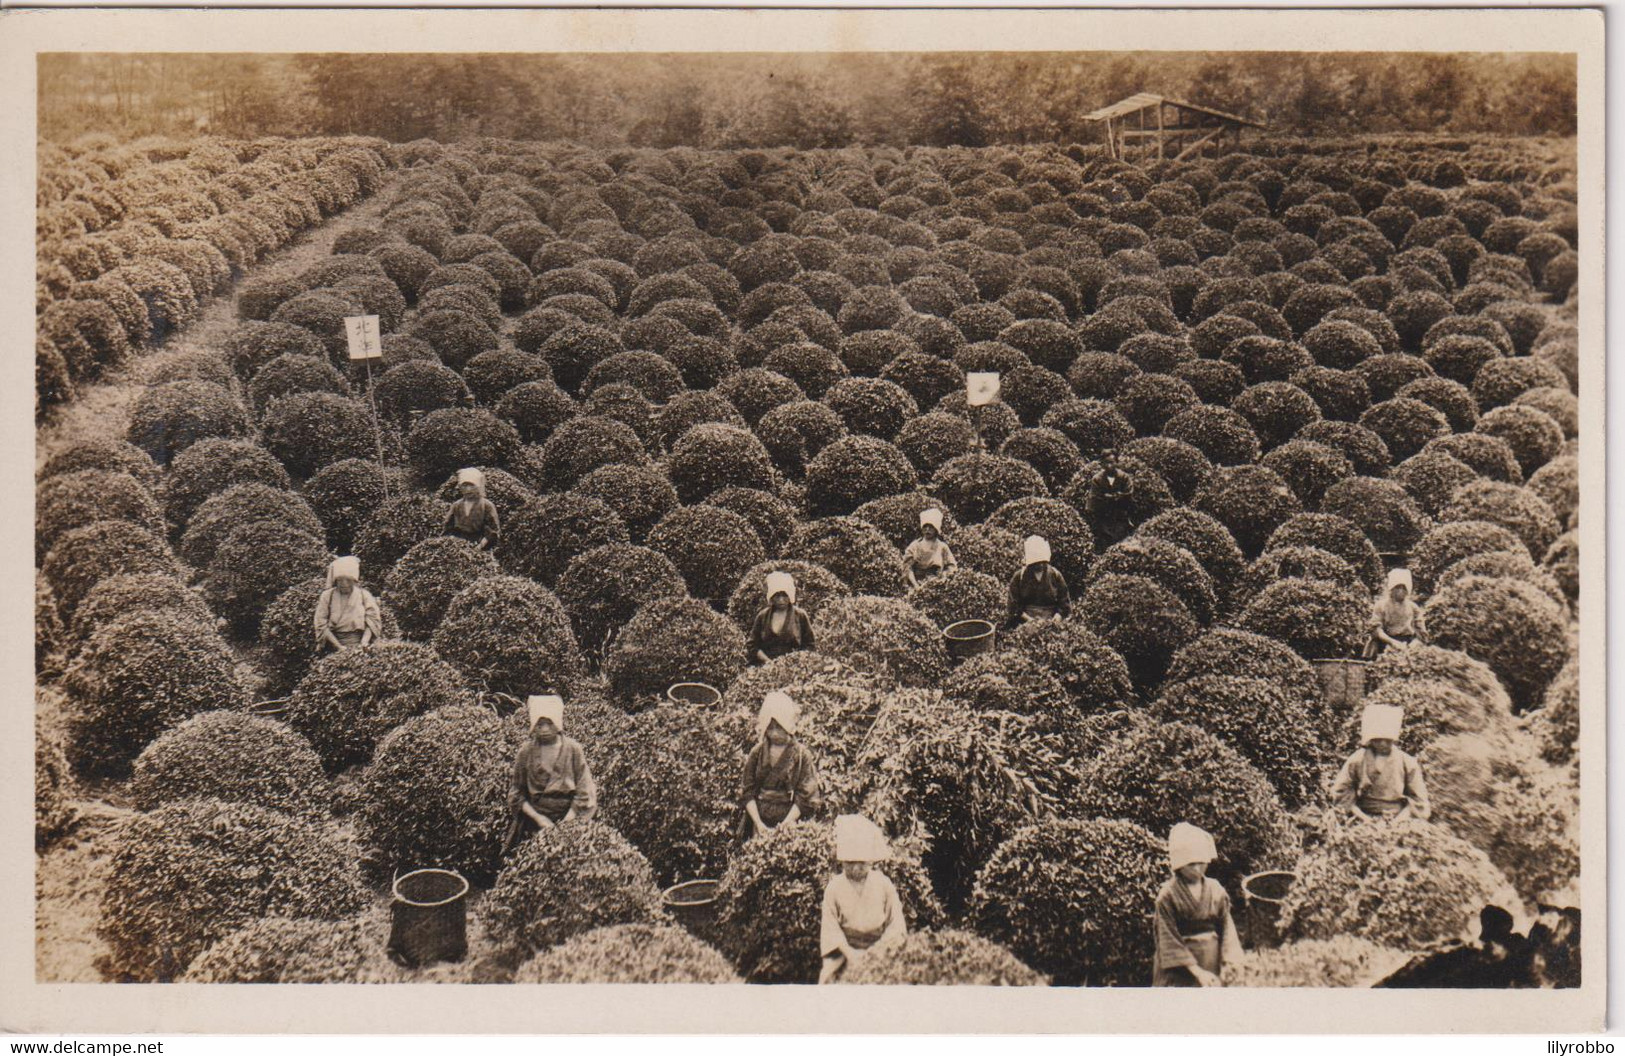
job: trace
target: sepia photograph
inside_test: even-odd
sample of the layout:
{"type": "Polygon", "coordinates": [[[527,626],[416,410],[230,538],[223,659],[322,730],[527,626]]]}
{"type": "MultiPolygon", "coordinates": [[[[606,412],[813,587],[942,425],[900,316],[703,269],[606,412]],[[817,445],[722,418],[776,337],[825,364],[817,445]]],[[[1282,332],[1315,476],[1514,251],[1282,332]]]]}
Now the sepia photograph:
{"type": "Polygon", "coordinates": [[[37,46],[26,72],[34,250],[6,286],[34,294],[32,702],[34,845],[4,850],[33,880],[26,969],[34,984],[161,984],[183,1000],[245,984],[435,984],[432,1001],[532,984],[688,984],[795,993],[815,1005],[884,987],[1095,992],[1358,990],[1419,1015],[1464,991],[1588,990],[1600,1026],[1603,951],[1601,157],[1583,150],[1580,54],[1504,33],[1483,49],[1089,46],[771,47],[754,38],[613,50],[533,44],[453,51],[421,34],[386,48],[311,33],[305,45],[37,46]]]}

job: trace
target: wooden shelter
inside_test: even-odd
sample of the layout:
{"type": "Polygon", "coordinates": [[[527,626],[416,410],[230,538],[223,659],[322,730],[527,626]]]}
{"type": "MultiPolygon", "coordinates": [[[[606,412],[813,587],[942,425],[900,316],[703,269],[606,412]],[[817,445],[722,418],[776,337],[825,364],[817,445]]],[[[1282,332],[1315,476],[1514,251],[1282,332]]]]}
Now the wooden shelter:
{"type": "Polygon", "coordinates": [[[1114,159],[1132,162],[1169,159],[1181,160],[1240,148],[1243,128],[1265,129],[1266,125],[1237,115],[1148,93],[1139,93],[1085,115],[1087,122],[1104,122],[1106,146],[1114,159]]]}

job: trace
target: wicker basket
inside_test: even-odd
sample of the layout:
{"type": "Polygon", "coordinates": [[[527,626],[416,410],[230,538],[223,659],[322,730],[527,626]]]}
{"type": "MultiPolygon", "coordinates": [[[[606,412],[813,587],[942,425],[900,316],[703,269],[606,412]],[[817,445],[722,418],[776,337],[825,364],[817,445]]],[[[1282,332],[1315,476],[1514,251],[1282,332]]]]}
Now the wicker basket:
{"type": "Polygon", "coordinates": [[[1249,942],[1254,947],[1278,947],[1282,940],[1279,924],[1280,907],[1298,874],[1290,871],[1267,871],[1249,875],[1243,879],[1242,885],[1249,942]]]}
{"type": "Polygon", "coordinates": [[[721,693],[716,688],[704,683],[694,682],[682,682],[670,686],[667,691],[667,697],[670,702],[678,705],[702,707],[713,707],[721,701],[721,693]]]}
{"type": "Polygon", "coordinates": [[[663,892],[663,902],[669,914],[697,938],[704,942],[716,944],[716,921],[719,881],[708,879],[697,879],[674,885],[663,892]]]}
{"type": "Polygon", "coordinates": [[[958,621],[947,626],[942,633],[949,655],[956,659],[962,659],[990,652],[994,647],[996,638],[994,625],[988,621],[972,619],[958,621]]]}
{"type": "Polygon", "coordinates": [[[466,914],[469,883],[455,871],[429,868],[414,871],[397,877],[393,883],[392,926],[388,949],[392,958],[409,967],[418,967],[442,961],[460,961],[467,953],[466,914]]]}

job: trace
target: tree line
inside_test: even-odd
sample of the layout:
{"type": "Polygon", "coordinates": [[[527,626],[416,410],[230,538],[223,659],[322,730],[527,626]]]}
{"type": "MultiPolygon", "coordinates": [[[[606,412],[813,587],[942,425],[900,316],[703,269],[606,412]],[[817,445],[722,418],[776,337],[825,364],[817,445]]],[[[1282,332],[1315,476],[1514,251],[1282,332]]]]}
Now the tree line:
{"type": "Polygon", "coordinates": [[[1030,52],[1026,53],[556,54],[60,54],[39,56],[40,134],[56,140],[99,131],[121,137],[199,133],[233,136],[362,134],[400,142],[421,138],[454,141],[483,136],[518,139],[569,139],[597,147],[686,145],[720,149],[782,145],[810,148],[855,145],[985,145],[1095,141],[1101,134],[1083,115],[1137,91],[1153,92],[1262,120],[1278,133],[1305,135],[1408,132],[1573,135],[1576,121],[1576,63],[1572,54],[1030,52]]]}

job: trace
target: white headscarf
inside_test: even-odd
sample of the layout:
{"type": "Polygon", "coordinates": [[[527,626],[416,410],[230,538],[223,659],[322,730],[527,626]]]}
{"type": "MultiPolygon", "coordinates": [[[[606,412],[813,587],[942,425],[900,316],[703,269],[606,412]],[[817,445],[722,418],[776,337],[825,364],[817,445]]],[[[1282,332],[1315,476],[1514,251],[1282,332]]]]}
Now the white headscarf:
{"type": "Polygon", "coordinates": [[[795,734],[800,715],[800,708],[789,695],[776,691],[766,694],[760,706],[756,722],[756,734],[759,740],[764,737],[770,723],[777,722],[788,734],[795,734]]]}
{"type": "Polygon", "coordinates": [[[359,557],[354,556],[342,556],[334,559],[328,567],[325,586],[332,587],[337,579],[347,577],[355,580],[359,583],[361,573],[359,557]]]}
{"type": "Polygon", "coordinates": [[[1182,822],[1173,826],[1168,839],[1168,849],[1170,868],[1175,870],[1194,863],[1210,863],[1217,858],[1216,846],[1212,836],[1197,826],[1182,822]]]}
{"type": "Polygon", "coordinates": [[[1413,591],[1413,582],[1411,573],[1408,569],[1396,568],[1388,572],[1384,589],[1385,595],[1397,586],[1404,586],[1408,593],[1413,591]]]}
{"type": "Polygon", "coordinates": [[[1376,704],[1367,704],[1362,712],[1361,723],[1361,744],[1365,745],[1376,739],[1397,740],[1401,734],[1403,719],[1403,711],[1401,707],[1376,704]]]}
{"type": "Polygon", "coordinates": [[[767,599],[771,602],[772,597],[781,592],[787,594],[790,604],[796,604],[796,588],[794,579],[791,574],[780,571],[767,573],[765,582],[767,599]]]}
{"type": "Polygon", "coordinates": [[[1026,538],[1023,545],[1023,565],[1028,566],[1037,563],[1050,561],[1052,556],[1050,546],[1044,538],[1033,535],[1026,538]]]}
{"type": "Polygon", "coordinates": [[[927,525],[932,525],[940,534],[943,523],[943,512],[938,508],[933,507],[921,511],[919,515],[919,523],[922,528],[927,525]]]}
{"type": "Polygon", "coordinates": [[[836,859],[843,862],[875,862],[887,860],[891,855],[889,845],[882,831],[871,821],[859,815],[840,815],[835,820],[836,859]]]}
{"type": "Polygon", "coordinates": [[[551,720],[556,729],[562,731],[564,727],[564,701],[559,695],[533,695],[527,698],[527,704],[530,726],[533,730],[539,719],[546,718],[551,720]]]}
{"type": "Polygon", "coordinates": [[[457,472],[457,483],[460,485],[464,483],[471,483],[475,485],[481,499],[485,495],[485,476],[482,470],[475,468],[463,468],[457,472]]]}

